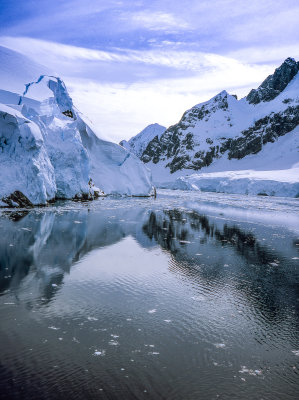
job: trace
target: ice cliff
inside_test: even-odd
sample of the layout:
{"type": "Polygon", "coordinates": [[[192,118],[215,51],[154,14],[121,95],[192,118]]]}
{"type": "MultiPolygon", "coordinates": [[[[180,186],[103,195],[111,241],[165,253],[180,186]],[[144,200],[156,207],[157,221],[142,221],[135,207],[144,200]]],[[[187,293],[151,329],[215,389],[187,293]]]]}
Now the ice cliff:
{"type": "Polygon", "coordinates": [[[46,203],[56,199],[93,198],[103,193],[136,196],[150,195],[152,188],[150,172],[138,158],[119,145],[99,139],[85,122],[83,117],[74,106],[72,101],[62,80],[54,76],[42,75],[36,81],[26,84],[22,95],[2,90],[0,94],[0,162],[0,206],[29,206],[46,203]]]}

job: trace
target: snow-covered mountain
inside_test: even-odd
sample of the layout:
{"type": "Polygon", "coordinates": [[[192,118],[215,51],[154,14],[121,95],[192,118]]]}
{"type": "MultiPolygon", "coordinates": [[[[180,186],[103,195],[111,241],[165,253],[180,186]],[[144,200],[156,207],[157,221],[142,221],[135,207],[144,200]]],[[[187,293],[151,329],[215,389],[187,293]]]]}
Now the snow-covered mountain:
{"type": "MultiPolygon", "coordinates": [[[[12,70],[10,78],[6,64],[7,56],[7,49],[0,48],[0,58],[5,63],[0,65],[0,76],[4,68],[7,81],[4,90],[0,90],[0,206],[27,206],[35,204],[45,204],[50,201],[59,198],[69,199],[74,198],[93,198],[104,192],[106,194],[118,194],[142,196],[150,194],[152,189],[150,172],[138,158],[119,145],[99,139],[85,122],[84,118],[75,107],[62,80],[55,76],[41,75],[31,82],[24,82],[25,88],[21,95],[10,90],[9,82],[12,81],[12,87],[17,90],[22,76],[30,76],[30,60],[25,58],[26,62],[16,53],[14,57],[16,61],[13,65],[13,52],[9,51],[9,59],[12,70]],[[13,81],[14,76],[18,76],[18,82],[13,81]]],[[[33,64],[32,68],[35,74],[37,66],[33,64]]]]}
{"type": "Polygon", "coordinates": [[[256,89],[254,89],[244,98],[238,101],[237,96],[228,94],[225,90],[221,92],[208,101],[197,105],[186,111],[178,123],[168,128],[159,138],[155,137],[147,146],[140,158],[152,169],[154,182],[161,185],[196,171],[205,172],[214,172],[249,169],[268,170],[276,170],[290,168],[299,162],[298,150],[299,116],[299,62],[289,58],[256,89]]]}
{"type": "Polygon", "coordinates": [[[139,133],[128,141],[122,140],[119,144],[129,151],[140,157],[143,153],[149,143],[155,138],[159,139],[166,129],[167,128],[156,123],[149,125],[139,133]]]}

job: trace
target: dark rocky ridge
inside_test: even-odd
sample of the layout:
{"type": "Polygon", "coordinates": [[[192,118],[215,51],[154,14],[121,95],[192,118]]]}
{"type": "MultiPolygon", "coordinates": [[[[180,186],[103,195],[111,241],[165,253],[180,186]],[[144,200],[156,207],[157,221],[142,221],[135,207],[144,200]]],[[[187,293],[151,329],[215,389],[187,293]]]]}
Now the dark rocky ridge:
{"type": "Polygon", "coordinates": [[[257,104],[263,101],[271,101],[281,93],[299,71],[299,62],[297,62],[292,58],[287,58],[280,67],[275,70],[274,74],[268,76],[257,89],[252,89],[246,98],[250,104],[257,104]]]}

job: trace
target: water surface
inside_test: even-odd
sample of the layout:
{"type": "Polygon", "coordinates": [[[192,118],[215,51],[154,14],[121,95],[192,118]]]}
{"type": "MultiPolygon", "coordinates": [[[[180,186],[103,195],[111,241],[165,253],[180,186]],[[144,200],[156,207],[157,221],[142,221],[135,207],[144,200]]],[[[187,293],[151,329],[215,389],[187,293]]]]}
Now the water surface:
{"type": "Polygon", "coordinates": [[[0,213],[0,397],[4,399],[155,399],[296,399],[298,392],[299,345],[298,341],[299,271],[298,200],[172,191],[160,191],[157,199],[117,199],[107,198],[85,203],[66,202],[47,208],[36,209],[29,212],[5,210],[0,213]]]}

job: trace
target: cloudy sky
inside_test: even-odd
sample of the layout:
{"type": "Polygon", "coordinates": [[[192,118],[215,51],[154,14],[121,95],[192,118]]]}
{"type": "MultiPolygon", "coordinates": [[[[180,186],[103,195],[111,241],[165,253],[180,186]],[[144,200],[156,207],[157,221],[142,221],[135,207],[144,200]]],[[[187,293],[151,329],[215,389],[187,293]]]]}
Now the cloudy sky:
{"type": "Polygon", "coordinates": [[[289,56],[299,59],[299,4],[298,0],[136,0],[23,0],[0,0],[0,45],[20,52],[45,65],[63,78],[77,107],[91,119],[98,134],[116,141],[133,136],[147,125],[156,122],[168,126],[178,121],[185,110],[225,89],[240,96],[246,95],[250,88],[255,87],[289,56]]]}

